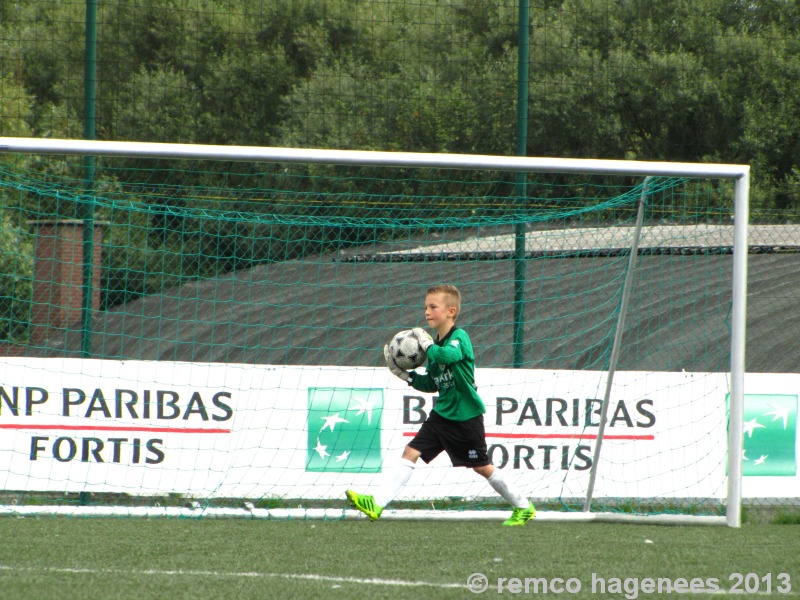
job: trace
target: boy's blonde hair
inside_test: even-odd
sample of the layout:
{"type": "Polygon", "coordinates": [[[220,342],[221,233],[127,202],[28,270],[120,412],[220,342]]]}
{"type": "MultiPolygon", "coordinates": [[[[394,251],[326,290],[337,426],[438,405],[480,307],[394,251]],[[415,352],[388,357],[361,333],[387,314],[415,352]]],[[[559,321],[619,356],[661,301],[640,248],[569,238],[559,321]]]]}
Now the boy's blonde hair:
{"type": "Polygon", "coordinates": [[[440,284],[428,288],[426,295],[437,294],[443,294],[449,306],[455,307],[456,311],[454,317],[454,321],[459,316],[461,308],[461,294],[459,290],[456,286],[447,284],[440,284]]]}

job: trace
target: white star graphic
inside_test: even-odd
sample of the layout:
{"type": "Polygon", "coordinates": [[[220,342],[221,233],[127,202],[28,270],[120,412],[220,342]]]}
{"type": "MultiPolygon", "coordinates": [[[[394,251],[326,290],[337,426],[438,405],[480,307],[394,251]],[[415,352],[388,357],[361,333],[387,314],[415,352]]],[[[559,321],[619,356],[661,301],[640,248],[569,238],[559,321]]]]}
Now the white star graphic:
{"type": "Polygon", "coordinates": [[[368,424],[371,424],[371,420],[373,408],[373,404],[371,400],[367,399],[356,399],[356,406],[347,410],[358,410],[356,417],[366,412],[368,421],[368,424]]]}
{"type": "Polygon", "coordinates": [[[337,423],[345,423],[350,422],[345,419],[340,418],[338,413],[327,417],[322,417],[325,422],[320,431],[322,431],[329,427],[331,431],[334,431],[334,428],[337,423]]]}
{"type": "Polygon", "coordinates": [[[340,462],[344,461],[348,458],[351,451],[345,451],[340,454],[340,455],[336,457],[336,462],[340,462]]]}
{"type": "Polygon", "coordinates": [[[750,458],[746,457],[746,449],[743,449],[742,452],[742,461],[748,461],[749,459],[750,458]]]}
{"type": "Polygon", "coordinates": [[[745,433],[752,438],[753,432],[756,428],[764,428],[765,426],[758,423],[756,418],[748,421],[743,424],[744,433],[745,433]]]}
{"type": "Polygon", "coordinates": [[[327,446],[326,445],[322,445],[320,440],[319,441],[319,438],[316,446],[314,450],[318,453],[321,459],[323,459],[328,456],[330,456],[330,455],[326,450],[327,446]]]}
{"type": "Polygon", "coordinates": [[[788,425],[789,411],[789,407],[777,407],[772,404],[768,405],[774,409],[774,410],[765,414],[764,416],[773,416],[773,422],[782,418],[784,430],[788,425]]]}
{"type": "Polygon", "coordinates": [[[759,458],[754,461],[754,465],[758,465],[763,464],[766,460],[768,455],[761,455],[759,458]]]}

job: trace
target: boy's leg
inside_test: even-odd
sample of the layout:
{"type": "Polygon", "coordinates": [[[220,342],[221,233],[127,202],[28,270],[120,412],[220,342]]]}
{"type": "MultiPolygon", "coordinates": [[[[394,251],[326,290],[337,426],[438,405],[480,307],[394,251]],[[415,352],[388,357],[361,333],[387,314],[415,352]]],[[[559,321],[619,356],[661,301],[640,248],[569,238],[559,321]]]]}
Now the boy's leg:
{"type": "Polygon", "coordinates": [[[407,447],[402,457],[397,465],[387,471],[384,476],[382,484],[375,494],[374,497],[377,504],[384,507],[390,503],[398,494],[408,481],[413,473],[416,461],[420,453],[412,448],[407,447]],[[407,458],[410,449],[412,458],[407,458]]]}
{"type": "Polygon", "coordinates": [[[373,496],[358,493],[352,490],[347,490],[346,495],[351,504],[374,521],[378,519],[386,505],[393,500],[406,484],[413,473],[416,461],[421,454],[418,450],[407,446],[397,466],[388,470],[384,474],[382,485],[378,489],[373,496]]]}
{"type": "Polygon", "coordinates": [[[503,525],[522,525],[535,516],[535,509],[530,501],[511,483],[506,481],[501,472],[492,465],[488,453],[488,447],[486,440],[483,415],[461,422],[448,422],[446,427],[442,427],[441,432],[444,446],[454,466],[468,467],[485,477],[492,487],[507,501],[514,507],[512,515],[503,525]]]}
{"type": "Polygon", "coordinates": [[[530,502],[518,489],[514,484],[506,480],[501,470],[496,468],[492,465],[487,465],[483,467],[476,467],[474,470],[485,477],[493,489],[515,508],[528,508],[530,502]]]}
{"type": "Polygon", "coordinates": [[[370,520],[375,521],[379,518],[383,510],[383,506],[377,506],[372,495],[360,494],[352,490],[346,490],[346,496],[352,506],[366,515],[370,520]]]}
{"type": "Polygon", "coordinates": [[[486,466],[473,468],[475,471],[487,478],[487,482],[492,486],[492,488],[514,507],[511,517],[504,522],[503,525],[510,526],[524,525],[529,520],[535,517],[536,513],[534,506],[517,488],[513,483],[507,481],[500,470],[491,465],[486,466]]]}

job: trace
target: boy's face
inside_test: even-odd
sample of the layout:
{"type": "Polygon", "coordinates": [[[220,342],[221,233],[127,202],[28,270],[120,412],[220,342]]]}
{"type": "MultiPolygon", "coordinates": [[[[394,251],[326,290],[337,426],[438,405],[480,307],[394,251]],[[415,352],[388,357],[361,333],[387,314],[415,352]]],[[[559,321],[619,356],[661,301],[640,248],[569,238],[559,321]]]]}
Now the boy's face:
{"type": "Polygon", "coordinates": [[[446,334],[450,329],[454,322],[456,314],[456,306],[451,306],[445,293],[434,293],[426,296],[425,301],[425,317],[429,326],[441,334],[446,334]]]}

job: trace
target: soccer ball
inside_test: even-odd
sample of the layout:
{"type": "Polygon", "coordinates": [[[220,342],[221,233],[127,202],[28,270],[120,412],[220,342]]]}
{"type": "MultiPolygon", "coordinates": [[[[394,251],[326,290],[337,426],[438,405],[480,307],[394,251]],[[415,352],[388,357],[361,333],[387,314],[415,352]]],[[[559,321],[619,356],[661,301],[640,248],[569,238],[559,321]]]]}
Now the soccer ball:
{"type": "Polygon", "coordinates": [[[426,356],[411,330],[402,330],[394,336],[389,344],[389,349],[390,353],[398,367],[405,370],[410,370],[422,366],[426,360],[426,356]]]}

